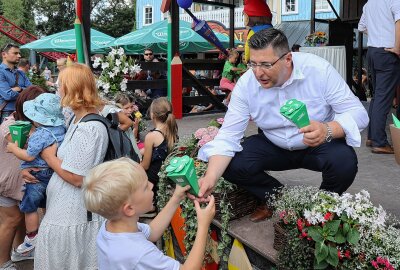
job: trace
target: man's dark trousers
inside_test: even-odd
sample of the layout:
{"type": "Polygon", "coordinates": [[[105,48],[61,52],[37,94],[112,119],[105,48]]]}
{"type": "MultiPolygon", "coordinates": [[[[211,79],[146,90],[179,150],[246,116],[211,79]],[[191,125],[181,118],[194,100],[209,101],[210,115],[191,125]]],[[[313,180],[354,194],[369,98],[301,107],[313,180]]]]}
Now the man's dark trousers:
{"type": "Polygon", "coordinates": [[[358,170],[358,163],[357,156],[353,148],[347,145],[344,139],[335,139],[328,143],[324,143],[317,147],[312,147],[302,150],[289,151],[278,147],[268,140],[263,133],[248,137],[242,144],[243,148],[241,152],[236,153],[225,172],[223,177],[227,180],[238,185],[252,193],[261,200],[266,200],[266,194],[273,194],[275,189],[283,186],[280,182],[264,171],[281,171],[302,168],[322,172],[322,183],[320,188],[329,191],[335,192],[341,194],[353,183],[358,170]]]}
{"type": "Polygon", "coordinates": [[[368,130],[368,137],[372,142],[372,146],[377,147],[383,147],[389,144],[387,138],[386,130],[385,132],[387,116],[392,106],[392,104],[395,94],[396,87],[400,84],[400,58],[396,55],[390,52],[385,51],[384,48],[368,47],[367,57],[368,63],[368,72],[370,72],[372,81],[373,96],[370,103],[369,112],[369,116],[370,120],[368,130]]]}

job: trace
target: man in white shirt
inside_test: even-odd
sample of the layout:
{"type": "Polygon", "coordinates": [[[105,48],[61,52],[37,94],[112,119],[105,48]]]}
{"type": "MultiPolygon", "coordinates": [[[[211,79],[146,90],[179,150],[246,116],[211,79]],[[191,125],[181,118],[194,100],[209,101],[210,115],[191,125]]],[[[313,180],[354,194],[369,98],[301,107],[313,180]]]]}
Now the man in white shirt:
{"type": "MultiPolygon", "coordinates": [[[[281,187],[281,183],[264,171],[278,171],[302,168],[322,172],[322,179],[321,189],[342,193],[352,184],[357,172],[357,157],[352,147],[359,147],[361,143],[360,131],[368,125],[368,115],[360,101],[356,98],[338,72],[325,60],[312,54],[290,52],[286,36],[278,29],[266,29],[255,34],[249,41],[250,55],[249,70],[239,79],[232,93],[232,98],[223,125],[215,139],[201,148],[199,152],[199,158],[209,162],[205,176],[199,180],[200,188],[199,198],[201,202],[214,188],[218,179],[223,175],[225,179],[238,185],[253,193],[261,200],[265,200],[266,195],[274,193],[274,189],[281,187]],[[280,107],[288,100],[295,98],[306,104],[311,124],[299,130],[296,126],[280,114],[280,107]],[[241,143],[250,118],[263,131],[258,134],[251,136],[241,143]]],[[[251,217],[252,221],[259,221],[271,216],[271,212],[263,203],[251,217]]]]}
{"type": "Polygon", "coordinates": [[[400,0],[370,0],[363,6],[363,13],[358,26],[358,30],[368,34],[368,51],[367,56],[369,73],[371,73],[373,90],[373,96],[371,100],[369,111],[370,123],[368,129],[368,138],[366,145],[372,147],[372,152],[382,154],[394,154],[392,146],[388,143],[386,131],[385,131],[387,116],[391,108],[396,88],[400,83],[400,0]]]}

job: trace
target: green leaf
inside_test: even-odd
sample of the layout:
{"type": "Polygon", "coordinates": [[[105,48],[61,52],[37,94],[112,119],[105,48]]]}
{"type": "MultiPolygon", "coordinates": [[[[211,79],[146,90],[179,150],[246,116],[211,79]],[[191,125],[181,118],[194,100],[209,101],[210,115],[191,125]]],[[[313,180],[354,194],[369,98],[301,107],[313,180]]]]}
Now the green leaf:
{"type": "Polygon", "coordinates": [[[331,265],[335,267],[338,265],[339,261],[338,254],[338,249],[337,251],[336,247],[329,246],[329,255],[326,259],[327,262],[331,265]]]}
{"type": "Polygon", "coordinates": [[[315,257],[314,262],[314,269],[326,269],[328,266],[328,264],[325,260],[319,263],[318,262],[315,257]]]}
{"type": "Polygon", "coordinates": [[[334,236],[330,236],[330,235],[326,237],[327,240],[332,242],[336,242],[335,237],[334,236]]]}
{"type": "Polygon", "coordinates": [[[329,234],[332,236],[336,235],[337,232],[341,222],[340,220],[332,220],[334,221],[329,221],[325,224],[324,228],[325,227],[329,230],[329,234]]]}
{"type": "Polygon", "coordinates": [[[341,229],[339,229],[337,234],[335,236],[335,241],[333,241],[339,244],[342,244],[346,242],[346,239],[344,235],[343,234],[341,229]]]}
{"type": "Polygon", "coordinates": [[[351,228],[348,233],[347,236],[347,241],[351,244],[356,245],[358,242],[360,238],[360,234],[357,229],[353,228],[351,228]]]}
{"type": "Polygon", "coordinates": [[[315,256],[317,260],[317,263],[319,263],[327,258],[328,254],[328,246],[325,245],[324,242],[316,242],[315,251],[315,256]]]}
{"type": "Polygon", "coordinates": [[[309,227],[307,231],[308,235],[316,242],[322,242],[324,239],[321,233],[314,227],[309,227]]]}
{"type": "Polygon", "coordinates": [[[346,234],[348,233],[350,229],[350,226],[346,221],[343,225],[343,231],[344,235],[348,235],[346,234]]]}

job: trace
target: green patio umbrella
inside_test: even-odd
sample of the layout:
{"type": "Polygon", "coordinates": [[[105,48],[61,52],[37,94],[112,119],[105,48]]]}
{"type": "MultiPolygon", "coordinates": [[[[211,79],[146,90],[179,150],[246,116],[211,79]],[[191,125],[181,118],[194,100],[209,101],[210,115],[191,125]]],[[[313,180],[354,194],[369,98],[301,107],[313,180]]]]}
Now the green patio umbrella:
{"type": "MultiPolygon", "coordinates": [[[[127,54],[133,54],[142,53],[145,48],[151,48],[154,53],[167,53],[168,31],[168,24],[167,19],[135,31],[116,39],[115,41],[104,46],[105,47],[116,46],[123,47],[127,54]]],[[[179,40],[180,38],[179,48],[181,53],[194,52],[202,52],[214,49],[217,49],[201,36],[191,29],[191,24],[184,21],[180,21],[180,27],[179,40]]],[[[214,32],[225,48],[229,48],[229,37],[220,33],[214,32]]],[[[234,40],[236,45],[244,44],[238,40],[234,40]]]]}
{"type": "MultiPolygon", "coordinates": [[[[29,49],[40,52],[60,52],[75,53],[76,49],[76,40],[75,29],[65,31],[47,36],[40,39],[27,44],[21,46],[21,49],[29,49]]],[[[109,44],[116,39],[94,29],[91,29],[91,53],[104,53],[109,50],[103,47],[108,44],[109,44]]]]}

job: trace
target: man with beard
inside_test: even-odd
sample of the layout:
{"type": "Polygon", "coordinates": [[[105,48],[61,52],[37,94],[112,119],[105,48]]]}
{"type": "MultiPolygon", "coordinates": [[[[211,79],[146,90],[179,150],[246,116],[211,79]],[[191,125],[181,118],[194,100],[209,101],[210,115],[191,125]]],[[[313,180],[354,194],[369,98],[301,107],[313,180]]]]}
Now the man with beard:
{"type": "Polygon", "coordinates": [[[27,87],[31,85],[31,83],[28,78],[24,73],[24,72],[17,69],[17,66],[21,58],[19,46],[10,43],[5,46],[2,50],[2,63],[0,66],[0,124],[4,118],[8,116],[15,111],[15,102],[20,92],[24,90],[27,87]]]}

